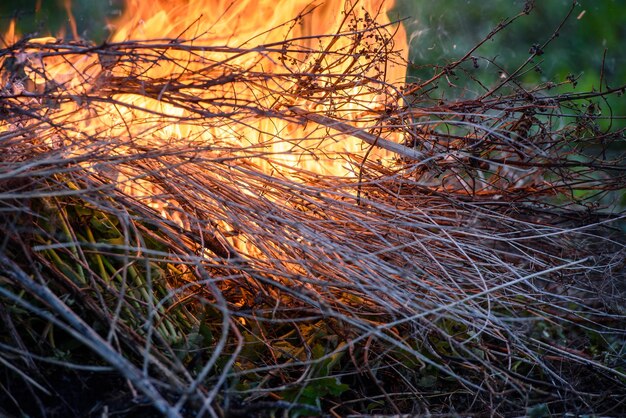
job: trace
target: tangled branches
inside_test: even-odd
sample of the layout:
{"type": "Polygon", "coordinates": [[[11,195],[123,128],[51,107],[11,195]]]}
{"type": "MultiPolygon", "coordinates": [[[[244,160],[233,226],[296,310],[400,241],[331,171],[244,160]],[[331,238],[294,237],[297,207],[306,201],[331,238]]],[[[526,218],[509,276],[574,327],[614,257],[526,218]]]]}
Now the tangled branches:
{"type": "Polygon", "coordinates": [[[291,414],[448,411],[452,408],[519,412],[519,406],[548,402],[554,410],[603,410],[619,407],[624,390],[624,268],[623,218],[613,197],[624,188],[623,131],[601,131],[594,107],[577,112],[567,106],[585,97],[547,94],[543,89],[525,90],[515,83],[471,100],[449,102],[433,96],[432,85],[402,86],[397,78],[403,56],[394,48],[393,26],[379,21],[355,6],[347,9],[336,34],[295,36],[293,29],[315,9],[274,30],[286,30],[293,36],[269,43],[248,42],[235,47],[203,43],[203,36],[89,45],[45,39],[19,41],[0,50],[3,89],[0,95],[0,200],[4,237],[0,248],[2,313],[6,324],[0,356],[41,400],[54,393],[37,364],[51,361],[50,350],[73,352],[59,367],[83,367],[96,374],[115,370],[166,416],[246,414],[259,409],[286,409],[291,414]],[[88,355],[58,340],[80,341],[93,356],[88,355]],[[36,350],[33,341],[55,334],[60,335],[36,350]],[[612,387],[616,396],[601,397],[604,387],[612,387]]]}

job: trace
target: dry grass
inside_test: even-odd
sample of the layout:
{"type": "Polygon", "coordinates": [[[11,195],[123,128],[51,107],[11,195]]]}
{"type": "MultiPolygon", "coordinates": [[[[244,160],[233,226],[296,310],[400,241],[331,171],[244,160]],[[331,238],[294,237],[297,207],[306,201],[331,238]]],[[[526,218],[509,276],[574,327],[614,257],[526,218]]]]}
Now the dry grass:
{"type": "MultiPolygon", "coordinates": [[[[317,62],[318,54],[289,39],[280,45],[220,49],[221,59],[211,62],[209,47],[178,40],[91,45],[20,41],[1,50],[0,139],[0,304],[3,320],[0,357],[4,368],[0,398],[13,410],[44,414],[49,397],[66,392],[53,383],[46,367],[78,377],[115,371],[128,383],[118,391],[141,399],[168,417],[262,414],[275,409],[291,415],[369,413],[444,413],[492,410],[495,415],[519,413],[536,404],[553,412],[595,412],[611,415],[624,408],[624,216],[611,199],[624,190],[623,131],[601,132],[594,109],[577,111],[570,106],[603,94],[550,96],[543,86],[524,90],[512,79],[474,100],[444,101],[432,96],[431,86],[472,65],[468,56],[423,85],[399,87],[386,82],[382,68],[395,57],[389,30],[370,21],[335,35],[358,43],[368,34],[379,34],[348,73],[333,73],[333,63],[354,57],[350,49],[323,50],[325,67],[310,71],[252,72],[227,58],[240,53],[263,59],[317,62]],[[145,65],[158,65],[176,50],[195,51],[193,69],[179,65],[177,77],[158,79],[145,74],[145,65]],[[212,142],[168,140],[164,126],[178,123],[232,134],[212,142]],[[92,65],[62,82],[33,58],[48,56],[75,64],[83,58],[92,65]],[[382,104],[359,114],[344,109],[356,82],[383,97],[382,104]],[[123,93],[151,98],[185,110],[184,116],[135,108],[119,98],[123,93]],[[345,166],[342,176],[316,172],[285,160],[314,160],[313,153],[329,150],[327,164],[345,166]],[[363,142],[362,151],[341,152],[327,146],[352,136],[363,142]],[[132,113],[132,120],[107,128],[100,123],[114,109],[132,113]],[[252,128],[279,147],[270,151],[238,133],[252,128]],[[300,136],[278,134],[262,121],[304,127],[300,136]],[[225,93],[208,99],[193,93],[209,87],[225,93]],[[369,150],[394,158],[393,163],[372,158],[369,150]],[[330,101],[334,106],[321,112],[318,105],[330,101]],[[19,378],[21,389],[6,383],[19,378]]],[[[102,396],[104,408],[116,402],[102,396]]]]}

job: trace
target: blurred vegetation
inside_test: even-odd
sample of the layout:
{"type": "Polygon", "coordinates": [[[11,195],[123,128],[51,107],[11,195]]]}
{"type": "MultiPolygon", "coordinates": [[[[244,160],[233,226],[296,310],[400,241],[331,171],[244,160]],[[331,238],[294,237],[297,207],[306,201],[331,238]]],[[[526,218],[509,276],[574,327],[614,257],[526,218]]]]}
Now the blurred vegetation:
{"type": "Polygon", "coordinates": [[[108,22],[120,15],[122,0],[93,1],[89,0],[3,0],[0,4],[0,33],[4,33],[7,26],[12,19],[16,20],[18,29],[21,34],[36,37],[53,34],[61,37],[72,38],[72,30],[65,4],[70,4],[72,14],[75,20],[78,34],[81,38],[102,42],[110,33],[108,22]]]}
{"type": "MultiPolygon", "coordinates": [[[[498,24],[522,11],[534,2],[534,7],[530,14],[519,19],[485,43],[473,53],[476,77],[486,85],[491,85],[504,73],[511,74],[530,56],[531,51],[546,42],[564,20],[573,4],[572,0],[531,1],[517,0],[450,0],[434,2],[411,0],[397,0],[396,12],[399,17],[404,17],[410,46],[409,83],[430,78],[437,69],[434,64],[442,66],[459,59],[488,35],[498,24]]],[[[519,79],[523,85],[532,86],[542,83],[568,83],[565,87],[555,89],[555,93],[595,91],[618,87],[626,83],[626,51],[622,46],[626,33],[626,8],[621,0],[579,0],[568,19],[558,31],[557,36],[525,70],[519,79]]],[[[626,100],[613,96],[598,104],[603,116],[613,116],[602,121],[601,126],[606,129],[626,126],[626,100]]]]}

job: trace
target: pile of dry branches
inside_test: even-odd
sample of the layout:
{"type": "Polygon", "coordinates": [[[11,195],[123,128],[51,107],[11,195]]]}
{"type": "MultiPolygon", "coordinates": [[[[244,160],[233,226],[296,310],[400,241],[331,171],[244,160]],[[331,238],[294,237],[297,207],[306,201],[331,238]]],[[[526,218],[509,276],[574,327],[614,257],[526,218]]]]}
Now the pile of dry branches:
{"type": "MultiPolygon", "coordinates": [[[[471,67],[471,56],[442,69],[427,83],[404,86],[386,81],[385,67],[398,60],[390,33],[393,29],[348,14],[342,32],[317,39],[288,39],[279,44],[215,47],[184,38],[96,45],[24,39],[0,49],[0,266],[2,403],[17,411],[45,411],[54,395],[68,397],[46,370],[56,370],[86,382],[98,375],[121,375],[131,389],[124,391],[170,417],[259,413],[263,410],[281,410],[292,415],[474,411],[490,409],[502,415],[535,405],[546,405],[551,412],[614,411],[623,407],[626,377],[624,346],[624,218],[611,198],[624,188],[623,131],[601,131],[595,107],[573,108],[608,93],[551,96],[545,85],[526,90],[512,77],[467,101],[435,98],[434,86],[471,67]],[[153,75],[152,67],[171,66],[168,77],[153,75]],[[259,71],[258,62],[274,62],[273,71],[259,71]],[[181,50],[191,57],[186,63],[175,58],[181,50]],[[64,62],[74,72],[54,72],[64,62]],[[347,60],[353,63],[347,71],[335,72],[347,60]],[[245,66],[233,57],[249,56],[245,66]],[[160,104],[149,109],[142,99],[160,104]],[[339,146],[350,140],[359,147],[339,146]]],[[[100,406],[114,408],[115,402],[106,398],[100,406]]]]}

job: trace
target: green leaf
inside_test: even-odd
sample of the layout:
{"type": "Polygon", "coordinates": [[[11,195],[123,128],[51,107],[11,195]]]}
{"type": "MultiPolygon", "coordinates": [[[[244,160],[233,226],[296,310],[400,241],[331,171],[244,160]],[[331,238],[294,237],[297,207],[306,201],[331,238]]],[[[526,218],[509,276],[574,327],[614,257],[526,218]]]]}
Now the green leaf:
{"type": "Polygon", "coordinates": [[[326,385],[327,390],[329,394],[335,396],[339,396],[349,389],[349,385],[340,382],[339,378],[335,377],[336,378],[327,378],[322,380],[326,385]]]}

